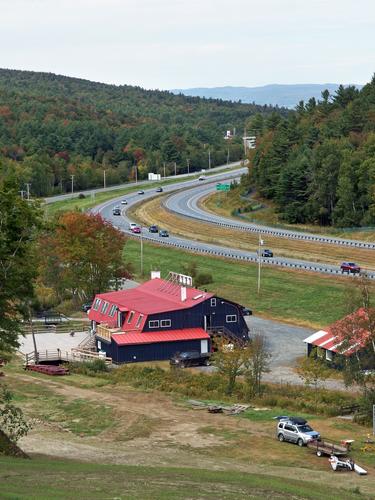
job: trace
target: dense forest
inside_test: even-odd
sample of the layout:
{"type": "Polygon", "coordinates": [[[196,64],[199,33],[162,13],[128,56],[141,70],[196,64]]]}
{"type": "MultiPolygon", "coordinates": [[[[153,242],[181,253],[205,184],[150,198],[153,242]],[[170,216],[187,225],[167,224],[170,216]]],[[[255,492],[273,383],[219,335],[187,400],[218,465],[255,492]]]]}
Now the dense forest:
{"type": "Polygon", "coordinates": [[[286,117],[276,114],[266,117],[258,115],[251,119],[252,130],[257,136],[257,148],[250,153],[250,176],[243,181],[249,187],[255,187],[262,196],[276,202],[281,218],[290,223],[312,223],[341,227],[366,226],[375,224],[375,75],[371,82],[359,90],[352,86],[340,86],[333,96],[326,90],[322,92],[321,100],[311,99],[306,103],[301,101],[293,112],[286,117]]]}
{"type": "MultiPolygon", "coordinates": [[[[171,94],[165,91],[148,91],[138,87],[109,85],[51,74],[0,69],[0,178],[10,175],[16,176],[21,189],[30,182],[32,195],[43,196],[70,190],[72,174],[74,177],[74,188],[78,190],[103,185],[105,170],[107,185],[134,179],[136,173],[139,179],[146,178],[148,172],[164,173],[164,164],[167,175],[174,172],[176,163],[177,173],[186,172],[188,164],[191,171],[207,168],[209,155],[213,166],[225,163],[228,157],[231,162],[243,157],[242,132],[249,118],[257,113],[265,117],[275,110],[271,107],[243,104],[171,94]],[[230,141],[223,140],[226,130],[236,128],[239,135],[230,141]]],[[[285,115],[287,111],[280,108],[279,112],[285,115]]]]}

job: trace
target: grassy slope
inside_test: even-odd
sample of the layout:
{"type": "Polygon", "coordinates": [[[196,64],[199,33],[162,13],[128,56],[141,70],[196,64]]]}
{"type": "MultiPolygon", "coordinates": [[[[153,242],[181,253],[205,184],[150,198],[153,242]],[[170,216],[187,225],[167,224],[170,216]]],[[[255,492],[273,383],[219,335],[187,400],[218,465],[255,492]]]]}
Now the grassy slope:
{"type": "Polygon", "coordinates": [[[162,499],[199,498],[226,499],[251,498],[294,499],[298,498],[340,500],[362,499],[367,497],[330,486],[329,491],[325,485],[319,485],[288,478],[282,479],[265,475],[234,472],[212,471],[184,468],[171,468],[116,465],[104,465],[80,463],[75,461],[54,461],[41,458],[31,461],[23,461],[19,459],[0,458],[0,498],[16,499],[25,499],[36,498],[41,500],[73,498],[87,499],[122,498],[162,499]]]}
{"type": "MultiPolygon", "coordinates": [[[[344,313],[343,302],[344,294],[348,281],[341,278],[333,278],[311,273],[295,272],[264,267],[261,276],[261,293],[257,295],[257,265],[238,262],[189,253],[170,248],[160,247],[156,245],[144,244],[144,279],[149,278],[151,270],[160,270],[165,277],[169,271],[182,271],[182,265],[196,261],[199,271],[211,273],[214,281],[206,287],[217,294],[239,302],[252,308],[256,314],[293,323],[321,327],[342,317],[344,313]]],[[[126,244],[124,252],[125,260],[136,264],[135,269],[135,279],[140,279],[140,242],[130,239],[126,244]]]]}

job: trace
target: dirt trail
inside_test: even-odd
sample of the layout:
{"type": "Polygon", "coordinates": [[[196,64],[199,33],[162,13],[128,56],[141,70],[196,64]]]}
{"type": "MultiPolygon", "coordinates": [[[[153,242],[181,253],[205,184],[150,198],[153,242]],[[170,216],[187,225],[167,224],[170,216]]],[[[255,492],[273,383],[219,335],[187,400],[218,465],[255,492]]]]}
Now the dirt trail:
{"type": "MultiPolygon", "coordinates": [[[[137,465],[193,467],[216,470],[232,470],[286,477],[292,476],[303,480],[332,482],[333,478],[326,462],[293,445],[277,448],[276,456],[273,447],[273,440],[270,440],[270,426],[263,423],[190,409],[175,402],[167,395],[157,392],[145,393],[120,385],[97,388],[85,388],[66,384],[63,380],[41,379],[25,374],[18,374],[16,379],[31,383],[40,384],[68,400],[81,399],[110,406],[114,409],[116,420],[113,427],[97,436],[81,437],[63,429],[47,423],[40,422],[29,435],[21,440],[21,445],[27,453],[47,455],[92,462],[137,465]],[[119,438],[122,432],[139,423],[145,418],[151,426],[145,436],[123,439],[119,438]],[[283,465],[282,457],[285,452],[291,456],[296,457],[293,469],[288,465],[283,465]],[[299,458],[303,452],[304,460],[299,458]],[[264,452],[261,448],[264,440],[264,452]]],[[[354,488],[359,485],[362,491],[369,493],[375,490],[375,468],[370,476],[360,479],[356,474],[340,475],[341,487],[354,488]]]]}

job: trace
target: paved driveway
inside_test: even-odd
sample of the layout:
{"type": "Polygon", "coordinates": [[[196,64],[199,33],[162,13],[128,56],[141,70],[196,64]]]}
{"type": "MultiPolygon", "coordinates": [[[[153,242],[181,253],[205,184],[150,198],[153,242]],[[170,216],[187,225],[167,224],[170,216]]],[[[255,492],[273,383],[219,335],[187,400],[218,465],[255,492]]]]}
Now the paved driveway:
{"type": "Polygon", "coordinates": [[[263,334],[266,339],[268,348],[272,354],[271,367],[273,369],[277,367],[287,366],[289,367],[294,365],[297,358],[306,354],[306,345],[303,340],[315,331],[307,328],[298,327],[287,324],[265,319],[255,316],[251,316],[246,318],[247,323],[251,333],[259,332],[263,334]]]}

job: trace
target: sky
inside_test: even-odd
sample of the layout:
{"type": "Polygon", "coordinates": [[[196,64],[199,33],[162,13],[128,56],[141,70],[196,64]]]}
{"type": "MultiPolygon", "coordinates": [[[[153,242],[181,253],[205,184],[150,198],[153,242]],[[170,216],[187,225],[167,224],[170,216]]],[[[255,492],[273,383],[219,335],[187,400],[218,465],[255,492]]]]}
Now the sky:
{"type": "Polygon", "coordinates": [[[150,89],[228,86],[256,86],[274,83],[367,83],[375,71],[375,0],[111,0],[0,0],[0,67],[7,68],[50,72],[108,83],[137,85],[150,89]]]}

